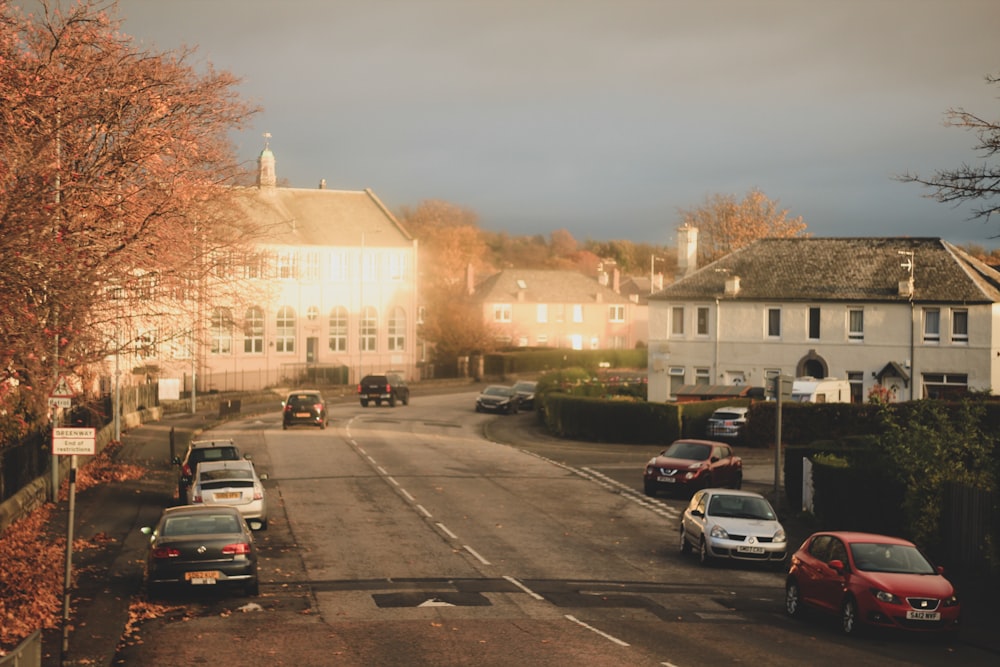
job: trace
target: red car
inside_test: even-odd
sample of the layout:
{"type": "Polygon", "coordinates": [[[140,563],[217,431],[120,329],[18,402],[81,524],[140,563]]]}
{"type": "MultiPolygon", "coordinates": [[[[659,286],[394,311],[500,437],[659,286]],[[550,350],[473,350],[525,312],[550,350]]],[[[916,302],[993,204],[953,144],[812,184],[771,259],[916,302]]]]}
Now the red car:
{"type": "Polygon", "coordinates": [[[792,557],[786,584],[785,606],[788,616],[799,617],[806,607],[839,616],[843,634],[854,634],[864,627],[892,628],[919,631],[956,632],[959,626],[960,605],[952,585],[943,575],[943,567],[935,568],[913,543],[896,537],[856,532],[820,532],[810,536],[792,557]]]}
{"type": "Polygon", "coordinates": [[[743,471],[742,459],[734,453],[733,448],[725,443],[705,440],[686,439],[676,441],[646,464],[644,472],[644,493],[649,496],[655,496],[658,491],[685,492],[689,494],[702,488],[717,487],[741,488],[743,471]]]}

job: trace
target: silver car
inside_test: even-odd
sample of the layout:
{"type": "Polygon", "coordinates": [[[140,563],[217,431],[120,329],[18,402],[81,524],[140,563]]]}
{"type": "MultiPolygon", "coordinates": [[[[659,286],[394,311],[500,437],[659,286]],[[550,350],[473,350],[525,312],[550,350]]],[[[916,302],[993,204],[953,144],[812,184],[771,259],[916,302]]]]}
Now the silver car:
{"type": "Polygon", "coordinates": [[[681,518],[679,533],[680,553],[686,554],[697,548],[701,564],[706,565],[717,559],[761,562],[783,565],[787,550],[787,536],[771,504],[760,494],[746,491],[716,488],[706,488],[695,493],[681,518]]]}
{"type": "Polygon", "coordinates": [[[267,478],[266,474],[258,475],[252,463],[246,460],[237,461],[205,461],[198,465],[194,478],[188,492],[188,504],[228,505],[236,508],[251,528],[265,530],[268,522],[266,500],[262,480],[267,478]]]}

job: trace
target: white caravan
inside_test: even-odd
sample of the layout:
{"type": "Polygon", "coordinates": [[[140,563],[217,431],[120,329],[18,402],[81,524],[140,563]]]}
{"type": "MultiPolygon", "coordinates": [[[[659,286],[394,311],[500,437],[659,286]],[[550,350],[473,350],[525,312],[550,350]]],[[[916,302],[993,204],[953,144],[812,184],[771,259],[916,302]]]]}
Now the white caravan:
{"type": "Polygon", "coordinates": [[[791,402],[816,403],[851,402],[850,383],[846,380],[831,378],[818,379],[811,377],[802,377],[794,379],[792,388],[791,402]]]}

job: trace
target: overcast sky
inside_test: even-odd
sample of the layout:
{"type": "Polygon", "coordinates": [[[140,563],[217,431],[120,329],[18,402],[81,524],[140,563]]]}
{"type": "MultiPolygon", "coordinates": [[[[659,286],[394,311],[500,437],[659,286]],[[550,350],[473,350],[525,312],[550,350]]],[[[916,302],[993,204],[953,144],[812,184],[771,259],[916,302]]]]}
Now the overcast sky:
{"type": "Polygon", "coordinates": [[[673,245],[680,209],[696,208],[715,193],[743,196],[754,186],[804,221],[814,236],[933,236],[997,247],[1000,222],[968,222],[970,211],[926,199],[926,189],[892,179],[909,170],[925,175],[977,161],[975,134],[942,125],[946,109],[959,106],[992,120],[1000,119],[1000,86],[985,84],[986,74],[1000,74],[1000,2],[994,0],[329,0],[119,0],[123,31],[155,51],[197,45],[199,59],[242,77],[241,94],[264,108],[253,129],[235,136],[241,159],[255,160],[269,131],[279,176],[294,187],[371,188],[393,211],[429,199],[445,200],[478,212],[482,228],[520,235],[567,229],[579,240],[622,239],[673,245]]]}

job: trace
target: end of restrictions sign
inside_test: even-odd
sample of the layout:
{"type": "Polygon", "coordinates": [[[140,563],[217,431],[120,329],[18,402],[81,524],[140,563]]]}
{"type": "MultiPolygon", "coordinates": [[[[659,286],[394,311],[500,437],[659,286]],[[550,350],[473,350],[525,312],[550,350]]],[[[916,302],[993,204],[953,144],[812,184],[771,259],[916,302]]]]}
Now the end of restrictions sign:
{"type": "Polygon", "coordinates": [[[55,427],[53,431],[53,438],[52,451],[53,455],[96,455],[96,429],[81,427],[55,427]]]}

